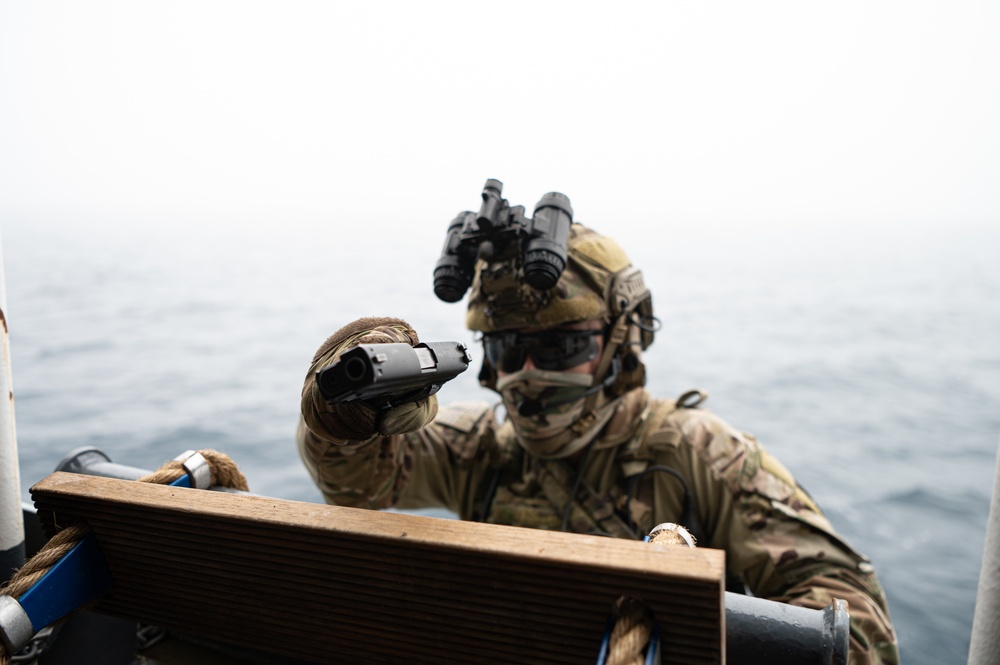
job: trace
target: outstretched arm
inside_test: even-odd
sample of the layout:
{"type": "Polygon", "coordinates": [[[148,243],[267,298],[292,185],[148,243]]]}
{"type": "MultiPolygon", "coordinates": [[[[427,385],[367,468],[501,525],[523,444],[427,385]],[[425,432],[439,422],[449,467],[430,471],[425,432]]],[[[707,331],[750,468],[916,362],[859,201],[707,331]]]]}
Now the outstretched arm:
{"type": "Polygon", "coordinates": [[[474,510],[475,495],[483,477],[497,457],[494,442],[492,413],[486,404],[454,404],[439,411],[436,395],[383,411],[362,402],[329,405],[324,399],[315,380],[316,371],[334,363],[343,352],[360,344],[399,343],[418,344],[417,333],[402,320],[386,318],[364,318],[336,331],[317,351],[305,378],[301,402],[301,416],[296,439],[303,462],[328,503],[365,508],[391,508],[443,507],[468,518],[474,510]]]}

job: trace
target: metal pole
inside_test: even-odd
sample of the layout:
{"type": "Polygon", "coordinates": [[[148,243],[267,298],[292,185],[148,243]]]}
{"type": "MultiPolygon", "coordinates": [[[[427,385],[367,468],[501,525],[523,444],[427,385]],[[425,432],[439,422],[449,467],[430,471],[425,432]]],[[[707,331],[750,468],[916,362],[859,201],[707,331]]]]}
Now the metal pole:
{"type": "Polygon", "coordinates": [[[0,581],[6,581],[14,571],[24,563],[24,530],[20,496],[20,482],[11,373],[8,321],[2,250],[2,239],[0,239],[0,330],[0,356],[0,442],[0,581]]]}
{"type": "Polygon", "coordinates": [[[974,615],[968,665],[995,665],[1000,662],[1000,583],[1000,452],[998,452],[997,466],[990,510],[987,526],[983,558],[974,615]]]}

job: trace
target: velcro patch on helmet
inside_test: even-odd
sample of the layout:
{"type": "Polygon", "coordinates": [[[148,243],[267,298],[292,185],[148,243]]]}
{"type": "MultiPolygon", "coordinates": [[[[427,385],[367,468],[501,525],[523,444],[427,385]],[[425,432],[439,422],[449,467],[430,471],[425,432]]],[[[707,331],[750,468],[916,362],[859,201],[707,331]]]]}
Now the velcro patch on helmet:
{"type": "Polygon", "coordinates": [[[576,238],[571,247],[572,252],[580,255],[590,262],[599,266],[612,273],[618,272],[630,265],[630,261],[624,251],[613,238],[597,235],[596,233],[576,238]]]}
{"type": "Polygon", "coordinates": [[[639,303],[651,296],[649,290],[646,286],[641,271],[634,267],[630,267],[614,275],[611,291],[611,308],[614,315],[618,315],[624,312],[630,312],[638,307],[639,303]]]}
{"type": "Polygon", "coordinates": [[[579,224],[572,225],[568,242],[566,267],[555,287],[546,291],[538,291],[523,282],[519,256],[516,252],[477,263],[467,313],[466,324],[469,329],[487,332],[528,327],[546,327],[571,322],[599,319],[609,320],[614,310],[630,311],[649,294],[638,270],[629,270],[621,284],[621,295],[612,306],[608,299],[618,293],[611,290],[613,276],[629,268],[631,263],[623,249],[615,241],[579,224]],[[623,309],[619,309],[622,300],[626,301],[623,309]]]}

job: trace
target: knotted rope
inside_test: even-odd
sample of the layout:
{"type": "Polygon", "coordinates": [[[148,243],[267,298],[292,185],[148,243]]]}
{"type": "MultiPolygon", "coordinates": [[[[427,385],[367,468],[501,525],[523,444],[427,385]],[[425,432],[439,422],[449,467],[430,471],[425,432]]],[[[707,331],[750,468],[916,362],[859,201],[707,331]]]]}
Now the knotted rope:
{"type": "MultiPolygon", "coordinates": [[[[4,587],[0,589],[0,596],[9,596],[18,599],[25,593],[91,531],[87,524],[80,522],[64,528],[54,536],[29,560],[13,575],[4,587]]],[[[248,490],[247,479],[228,455],[212,450],[197,450],[208,462],[211,474],[211,484],[244,491],[248,490]]],[[[137,481],[158,484],[169,484],[187,474],[181,461],[171,460],[152,473],[139,479],[137,481]]],[[[4,644],[0,643],[0,665],[10,665],[12,654],[9,654],[4,644]]]]}
{"type": "Polygon", "coordinates": [[[21,567],[11,579],[6,587],[0,590],[0,595],[7,595],[18,598],[34,585],[41,577],[80,541],[90,530],[88,526],[82,523],[78,523],[62,530],[49,540],[41,550],[21,567]]]}
{"type": "Polygon", "coordinates": [[[643,651],[649,641],[653,625],[652,617],[644,602],[635,598],[622,596],[616,603],[616,612],[618,616],[610,637],[608,654],[605,665],[643,665],[644,661],[643,651]]]}
{"type": "MultiPolygon", "coordinates": [[[[209,464],[211,475],[211,484],[244,491],[248,491],[248,485],[245,477],[228,455],[212,450],[196,451],[201,454],[209,464]]],[[[138,479],[138,481],[159,484],[169,484],[184,476],[187,472],[181,461],[171,460],[163,465],[153,473],[138,479]]]]}
{"type": "MultiPolygon", "coordinates": [[[[615,613],[618,617],[610,635],[608,655],[604,665],[643,665],[645,658],[643,652],[649,642],[654,623],[652,614],[643,601],[635,598],[622,596],[615,604],[615,613]]],[[[649,542],[654,544],[695,547],[694,539],[684,528],[672,523],[660,524],[650,532],[649,542]]]]}

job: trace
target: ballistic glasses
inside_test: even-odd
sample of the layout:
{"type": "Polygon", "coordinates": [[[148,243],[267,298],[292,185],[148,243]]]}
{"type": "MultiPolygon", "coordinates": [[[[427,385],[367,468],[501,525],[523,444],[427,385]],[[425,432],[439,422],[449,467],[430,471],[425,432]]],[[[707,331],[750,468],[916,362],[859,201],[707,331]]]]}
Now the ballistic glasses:
{"type": "Polygon", "coordinates": [[[508,331],[486,333],[483,338],[486,357],[492,366],[501,372],[510,373],[521,370],[529,355],[537,369],[553,371],[567,370],[597,358],[600,351],[599,338],[604,335],[604,330],[585,330],[554,329],[531,333],[523,333],[508,331]]]}

